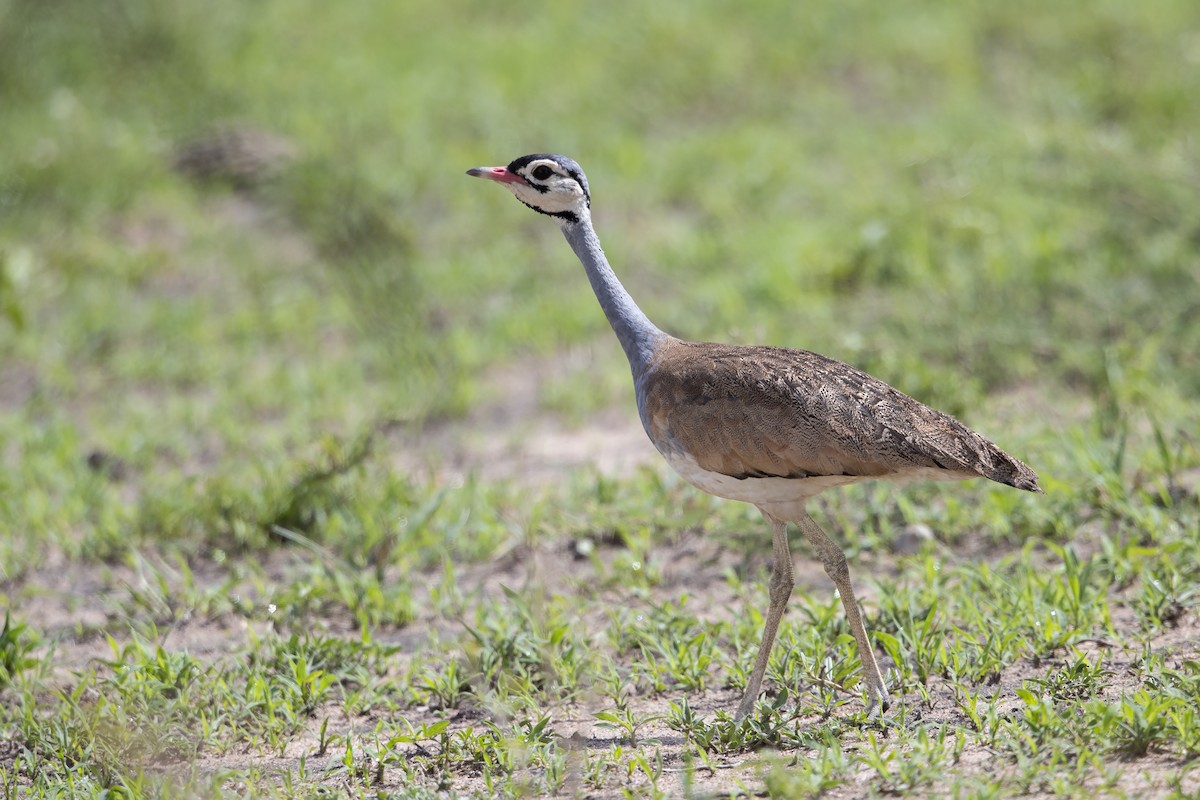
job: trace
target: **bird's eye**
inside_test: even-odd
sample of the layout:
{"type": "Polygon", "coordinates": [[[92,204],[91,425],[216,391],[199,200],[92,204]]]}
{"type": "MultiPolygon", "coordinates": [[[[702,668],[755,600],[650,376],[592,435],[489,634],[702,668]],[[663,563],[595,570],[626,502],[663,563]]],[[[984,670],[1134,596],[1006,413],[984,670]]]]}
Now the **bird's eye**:
{"type": "Polygon", "coordinates": [[[534,178],[538,180],[547,180],[553,174],[553,170],[549,166],[542,164],[534,168],[531,173],[534,178]]]}

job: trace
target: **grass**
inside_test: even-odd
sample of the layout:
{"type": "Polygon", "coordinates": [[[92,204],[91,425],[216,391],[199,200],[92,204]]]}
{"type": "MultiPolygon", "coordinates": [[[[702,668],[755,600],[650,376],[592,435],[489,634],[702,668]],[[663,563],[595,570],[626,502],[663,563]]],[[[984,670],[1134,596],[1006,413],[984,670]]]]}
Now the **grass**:
{"type": "Polygon", "coordinates": [[[0,797],[166,797],[701,796],[1194,797],[1200,786],[1200,467],[1196,187],[1200,16],[1189,2],[796,4],[445,4],[181,3],[0,1],[0,607],[0,797]],[[766,528],[751,509],[696,494],[620,433],[635,428],[626,367],[571,256],[553,227],[461,172],[543,149],[571,154],[590,171],[597,223],[611,260],[652,319],[681,337],[803,346],[855,363],[985,432],[1041,473],[1045,497],[984,485],[860,486],[822,496],[813,513],[845,545],[895,702],[883,718],[866,718],[853,641],[820,566],[798,548],[799,583],[768,668],[767,693],[745,724],[730,718],[760,635],[769,565],[766,528]],[[613,452],[646,454],[645,467],[593,467],[613,452]]]}

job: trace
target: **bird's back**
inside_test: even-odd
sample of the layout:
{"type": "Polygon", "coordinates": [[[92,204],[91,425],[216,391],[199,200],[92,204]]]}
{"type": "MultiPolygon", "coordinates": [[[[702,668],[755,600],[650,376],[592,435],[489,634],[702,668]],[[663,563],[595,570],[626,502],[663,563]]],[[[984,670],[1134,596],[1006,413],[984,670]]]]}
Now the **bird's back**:
{"type": "Polygon", "coordinates": [[[863,479],[957,479],[981,476],[1028,491],[1040,491],[1035,472],[971,429],[854,367],[812,352],[776,347],[696,343],[667,338],[660,344],[647,371],[637,379],[638,401],[644,427],[657,448],[682,472],[699,468],[713,493],[754,501],[751,497],[713,490],[735,482],[780,486],[780,477],[807,495],[832,485],[863,479]]]}

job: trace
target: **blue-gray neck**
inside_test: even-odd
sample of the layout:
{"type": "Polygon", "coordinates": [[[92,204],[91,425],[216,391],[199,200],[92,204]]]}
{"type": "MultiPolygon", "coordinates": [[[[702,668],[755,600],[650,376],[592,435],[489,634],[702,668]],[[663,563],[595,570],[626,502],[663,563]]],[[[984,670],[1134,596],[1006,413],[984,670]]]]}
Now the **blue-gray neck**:
{"type": "Polygon", "coordinates": [[[653,324],[639,308],[620,282],[606,259],[597,236],[591,224],[590,216],[585,213],[580,220],[562,220],[561,225],[565,237],[584,267],[596,296],[629,361],[635,379],[643,375],[652,358],[655,348],[666,335],[653,324]]]}

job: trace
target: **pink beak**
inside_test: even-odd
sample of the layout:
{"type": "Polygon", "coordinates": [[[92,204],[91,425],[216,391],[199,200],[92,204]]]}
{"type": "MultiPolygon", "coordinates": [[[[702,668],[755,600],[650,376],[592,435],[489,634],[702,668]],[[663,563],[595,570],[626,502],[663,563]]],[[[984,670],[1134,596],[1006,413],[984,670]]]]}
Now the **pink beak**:
{"type": "Polygon", "coordinates": [[[467,170],[466,174],[474,177],[478,177],[501,183],[514,183],[527,185],[527,181],[519,175],[510,171],[504,166],[497,166],[495,167],[478,167],[467,170]]]}

